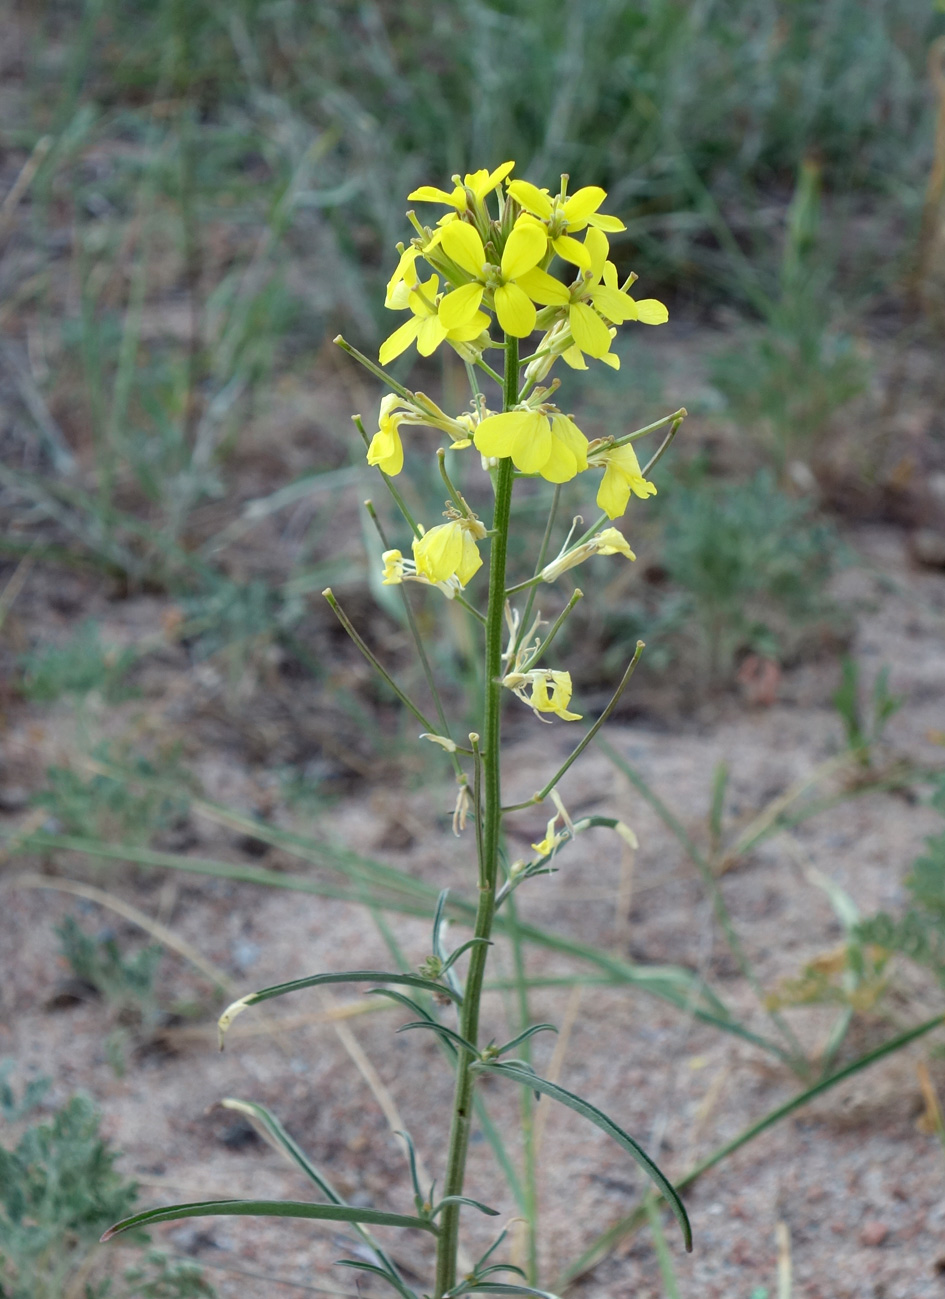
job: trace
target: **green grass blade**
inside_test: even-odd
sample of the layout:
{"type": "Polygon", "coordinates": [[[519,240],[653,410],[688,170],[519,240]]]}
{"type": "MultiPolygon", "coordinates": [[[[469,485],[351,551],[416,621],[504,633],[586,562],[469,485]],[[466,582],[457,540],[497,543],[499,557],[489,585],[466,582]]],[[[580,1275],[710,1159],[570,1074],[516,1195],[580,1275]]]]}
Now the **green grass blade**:
{"type": "Polygon", "coordinates": [[[203,1202],[186,1203],[144,1211],[122,1220],[108,1229],[100,1239],[103,1243],[123,1232],[136,1227],[201,1216],[255,1216],[311,1219],[417,1229],[427,1231],[435,1235],[440,1231],[437,1225],[426,1219],[367,1208],[357,1208],[345,1205],[289,1201],[255,1200],[211,1200],[203,1202]]]}
{"type": "Polygon", "coordinates": [[[675,1215],[682,1230],[687,1251],[692,1250],[692,1233],[686,1210],[676,1191],[662,1172],[636,1141],[602,1111],[587,1101],[564,1088],[543,1078],[526,1068],[512,1063],[496,1062],[472,1066],[478,1071],[501,1074],[535,1091],[542,1092],[587,1119],[624,1148],[658,1187],[675,1215]]]}
{"type": "Polygon", "coordinates": [[[668,1243],[660,1218],[660,1209],[654,1196],[647,1196],[645,1202],[648,1220],[653,1237],[653,1241],[666,1299],[680,1299],[680,1295],[668,1243]]]}
{"type": "MultiPolygon", "coordinates": [[[[890,1040],[797,1095],[744,1130],[740,1134],[708,1156],[677,1181],[677,1188],[684,1189],[691,1185],[703,1174],[782,1119],[834,1086],[939,1027],[945,1025],[945,1015],[938,1014],[890,1040]]],[[[595,1265],[620,1240],[640,1226],[647,1216],[645,1205],[639,1205],[630,1214],[626,1215],[600,1235],[580,1257],[567,1267],[558,1279],[559,1288],[564,1288],[595,1265]]]]}

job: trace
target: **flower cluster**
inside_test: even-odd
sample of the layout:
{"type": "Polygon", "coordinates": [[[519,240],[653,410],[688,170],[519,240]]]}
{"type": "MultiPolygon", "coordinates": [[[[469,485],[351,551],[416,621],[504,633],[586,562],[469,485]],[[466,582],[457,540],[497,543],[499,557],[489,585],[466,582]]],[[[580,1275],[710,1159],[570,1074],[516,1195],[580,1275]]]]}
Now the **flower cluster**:
{"type": "MultiPolygon", "coordinates": [[[[525,366],[526,387],[516,408],[495,413],[481,403],[475,412],[461,416],[466,433],[442,414],[435,422],[408,408],[392,394],[385,398],[368,460],[394,476],[404,463],[398,428],[408,423],[431,423],[450,432],[455,447],[472,435],[477,449],[489,460],[510,456],[517,470],[560,484],[605,461],[587,461],[588,440],[571,419],[547,399],[551,389],[528,390],[545,378],[559,358],[572,368],[587,369],[587,357],[618,369],[619,359],[610,348],[618,326],[633,321],[656,326],[669,319],[665,306],[654,299],[635,300],[628,291],[636,277],[632,274],[620,286],[607,235],[625,229],[620,219],[600,212],[607,193],[598,186],[587,186],[568,196],[566,175],[556,196],[524,180],[508,180],[515,163],[507,162],[497,168],[453,177],[452,191],[424,185],[411,193],[408,200],[449,209],[431,228],[409,213],[417,234],[408,246],[400,245],[398,263],[387,287],[386,307],[411,314],[382,344],[378,358],[384,366],[415,344],[420,355],[430,356],[441,343],[449,343],[465,360],[480,364],[486,350],[504,345],[491,335],[493,317],[506,336],[522,340],[541,328],[543,336],[525,366]],[[498,195],[497,215],[488,209],[491,196],[498,195]]],[[[597,501],[611,518],[617,517],[614,473],[623,473],[618,463],[597,501]]]]}
{"type": "MultiPolygon", "coordinates": [[[[669,318],[661,301],[632,297],[634,273],[621,280],[608,239],[626,228],[620,219],[602,211],[607,195],[599,186],[586,186],[569,195],[567,175],[556,194],[513,176],[514,162],[452,178],[452,189],[421,185],[407,200],[444,209],[430,226],[408,212],[415,233],[409,244],[398,245],[399,259],[387,286],[385,307],[408,316],[381,344],[378,361],[384,367],[414,345],[421,356],[429,356],[443,343],[503,387],[498,410],[474,383],[471,407],[452,417],[424,395],[394,384],[381,403],[377,430],[369,440],[367,461],[392,479],[402,471],[405,460],[402,429],[423,425],[447,434],[452,450],[475,447],[487,472],[500,461],[510,461],[516,473],[562,485],[590,471],[601,471],[595,500],[605,517],[536,573],[535,581],[551,582],[595,554],[635,557],[623,533],[605,523],[624,515],[632,495],[643,500],[656,492],[637,459],[630,434],[590,440],[554,399],[559,380],[545,382],[558,360],[575,369],[587,369],[589,361],[620,368],[612,346],[619,327],[630,322],[659,326],[669,318]],[[514,346],[516,384],[513,396],[485,359],[489,350],[514,346]],[[534,334],[538,336],[530,355],[519,358],[519,347],[534,334]]],[[[441,454],[441,468],[452,498],[445,522],[427,530],[413,522],[412,559],[396,548],[384,551],[384,584],[410,580],[436,586],[451,599],[463,591],[482,565],[478,544],[487,532],[450,483],[441,454]]],[[[507,660],[503,683],[534,711],[570,720],[571,679],[567,672],[537,668],[518,651],[507,660]]]]}

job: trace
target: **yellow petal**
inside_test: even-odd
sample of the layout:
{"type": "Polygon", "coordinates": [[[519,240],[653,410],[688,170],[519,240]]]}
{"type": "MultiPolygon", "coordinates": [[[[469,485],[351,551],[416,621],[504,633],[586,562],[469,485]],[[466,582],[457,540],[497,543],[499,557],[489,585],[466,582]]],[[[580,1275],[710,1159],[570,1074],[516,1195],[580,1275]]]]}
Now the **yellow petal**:
{"type": "Polygon", "coordinates": [[[448,331],[460,328],[467,324],[476,316],[483,294],[483,285],[477,282],[471,282],[453,291],[442,298],[438,310],[439,319],[444,329],[448,331]]]}
{"type": "Polygon", "coordinates": [[[446,337],[446,330],[440,319],[435,315],[425,317],[421,320],[417,338],[417,349],[419,354],[423,356],[430,356],[446,337]]]}
{"type": "Polygon", "coordinates": [[[561,353],[562,360],[571,368],[575,370],[586,370],[589,368],[586,363],[582,353],[576,345],[573,345],[561,353]]]}
{"type": "Polygon", "coordinates": [[[552,671],[534,681],[531,700],[532,706],[541,711],[549,711],[566,720],[579,720],[581,715],[569,712],[567,708],[572,692],[570,673],[562,671],[552,671]]]}
{"type": "Polygon", "coordinates": [[[464,221],[453,221],[441,228],[440,246],[459,267],[475,278],[480,278],[487,260],[481,238],[473,226],[464,221]]]}
{"type": "Polygon", "coordinates": [[[513,462],[520,471],[527,474],[540,472],[548,460],[552,449],[552,439],[550,422],[548,418],[538,412],[529,412],[531,418],[527,424],[522,424],[513,440],[511,454],[513,462]]]}
{"type": "Polygon", "coordinates": [[[583,228],[591,214],[595,213],[606,197],[606,192],[600,186],[589,186],[576,191],[564,204],[563,213],[570,229],[576,229],[583,228]]]}
{"type": "Polygon", "coordinates": [[[609,351],[611,339],[609,329],[593,309],[584,303],[574,303],[569,311],[569,321],[572,337],[580,350],[596,358],[602,357],[609,351]]]}
{"type": "Polygon", "coordinates": [[[552,437],[551,450],[549,457],[540,469],[541,477],[550,482],[561,483],[569,481],[575,477],[578,471],[576,456],[566,444],[552,437]]]}
{"type": "Polygon", "coordinates": [[[405,351],[416,338],[421,324],[419,317],[411,317],[383,342],[379,351],[379,360],[382,365],[387,364],[405,351]]]}
{"type": "Polygon", "coordinates": [[[508,193],[524,209],[540,219],[548,219],[552,214],[553,206],[547,192],[539,189],[529,182],[516,180],[510,183],[508,187],[508,193]]]}
{"type": "Polygon", "coordinates": [[[652,325],[666,323],[669,318],[668,310],[662,302],[654,299],[636,301],[637,317],[641,323],[652,325]]]}
{"type": "Polygon", "coordinates": [[[448,340],[460,342],[471,341],[477,338],[489,326],[490,317],[481,311],[476,311],[467,323],[447,331],[448,340]]]}
{"type": "Polygon", "coordinates": [[[602,283],[590,291],[590,298],[596,308],[610,320],[617,324],[621,324],[638,318],[638,304],[628,294],[602,283]]]}
{"type": "Polygon", "coordinates": [[[608,463],[605,470],[596,498],[598,506],[612,519],[616,518],[624,514],[629,500],[630,492],[629,482],[618,470],[608,463]]]}
{"type": "Polygon", "coordinates": [[[626,226],[620,219],[613,216],[598,214],[592,214],[587,219],[588,225],[592,226],[604,231],[616,232],[625,230],[626,226]]]}
{"type": "Polygon", "coordinates": [[[491,192],[508,176],[515,166],[514,161],[507,161],[488,174],[484,168],[473,175],[465,175],[464,180],[466,185],[475,193],[477,198],[481,201],[491,192]]]}
{"type": "Polygon", "coordinates": [[[501,263],[501,274],[507,280],[511,280],[533,269],[543,258],[547,249],[547,236],[542,226],[530,222],[513,227],[502,254],[501,263]]]}
{"type": "Polygon", "coordinates": [[[466,206],[466,196],[462,187],[456,187],[453,191],[449,192],[430,186],[422,186],[407,195],[407,201],[442,203],[450,205],[460,211],[464,211],[466,206]]]}
{"type": "Polygon", "coordinates": [[[412,543],[417,572],[432,582],[444,582],[455,574],[463,558],[463,535],[457,519],[448,523],[434,527],[412,543]]]}
{"type": "Polygon", "coordinates": [[[574,457],[578,472],[583,472],[588,468],[587,459],[588,439],[569,417],[560,412],[556,412],[551,418],[552,435],[554,440],[566,446],[574,457]]]}
{"type": "Polygon", "coordinates": [[[483,563],[474,539],[467,530],[461,529],[462,543],[462,556],[455,572],[461,584],[465,587],[483,563]]]}
{"type": "Polygon", "coordinates": [[[534,330],[536,322],[536,309],[526,293],[516,283],[509,283],[496,289],[494,293],[495,310],[500,325],[507,334],[520,338],[526,338],[534,330]]]}
{"type": "Polygon", "coordinates": [[[526,439],[540,434],[539,425],[547,422],[540,413],[532,411],[511,411],[489,416],[481,421],[475,432],[474,441],[477,449],[486,457],[505,458],[511,456],[513,448],[520,437],[526,439]]]}
{"type": "Polygon", "coordinates": [[[636,558],[623,534],[615,528],[611,527],[602,530],[596,537],[598,545],[597,554],[608,555],[619,553],[632,560],[636,558]]]}
{"type": "Polygon", "coordinates": [[[382,558],[384,565],[384,570],[381,583],[387,585],[396,584],[402,584],[403,578],[403,559],[402,552],[396,549],[383,551],[382,558]]]}
{"type": "Polygon", "coordinates": [[[603,232],[596,228],[590,227],[587,232],[584,242],[584,246],[590,256],[590,269],[594,280],[600,280],[603,275],[609,253],[609,242],[603,232]]]}
{"type": "Polygon", "coordinates": [[[565,305],[571,300],[568,288],[559,280],[537,267],[516,277],[516,282],[533,301],[541,305],[565,305]]]}
{"type": "Polygon", "coordinates": [[[413,246],[408,246],[400,256],[397,267],[388,283],[384,306],[400,308],[406,305],[406,294],[403,301],[394,302],[393,298],[399,289],[411,289],[416,285],[418,278],[415,266],[416,259],[419,255],[419,249],[413,246]]]}
{"type": "Polygon", "coordinates": [[[579,267],[583,270],[591,270],[591,264],[590,255],[584,244],[568,235],[562,235],[552,240],[552,245],[556,253],[564,260],[579,267]]]}
{"type": "Polygon", "coordinates": [[[377,466],[387,475],[395,476],[402,471],[404,459],[403,446],[396,426],[389,424],[387,429],[378,431],[373,438],[367,452],[368,465],[377,466]]]}

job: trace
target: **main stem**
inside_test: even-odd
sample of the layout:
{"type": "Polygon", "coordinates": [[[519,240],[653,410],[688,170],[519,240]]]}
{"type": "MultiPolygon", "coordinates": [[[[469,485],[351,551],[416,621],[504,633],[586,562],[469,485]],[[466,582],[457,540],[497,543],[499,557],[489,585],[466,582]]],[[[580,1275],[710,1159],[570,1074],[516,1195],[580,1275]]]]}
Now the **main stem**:
{"type": "MultiPolygon", "coordinates": [[[[514,471],[510,458],[499,459],[495,481],[495,504],[491,545],[488,602],[485,633],[485,709],[483,731],[482,783],[483,805],[475,814],[482,817],[481,853],[478,867],[479,897],[474,936],[489,940],[494,917],[501,820],[500,737],[502,694],[502,655],[508,535],[514,471]]],[[[444,1192],[444,1196],[462,1195],[471,1124],[474,1076],[470,1070],[472,1062],[467,1053],[459,1051],[444,1192]]],[[[439,1299],[456,1284],[460,1205],[453,1203],[443,1208],[437,1256],[435,1299],[439,1299]]],[[[461,1014],[460,1032],[466,1040],[478,1046],[480,1007],[488,950],[488,943],[477,943],[472,949],[461,1014]]],[[[503,411],[512,409],[518,398],[519,366],[518,339],[506,336],[503,411]]]]}

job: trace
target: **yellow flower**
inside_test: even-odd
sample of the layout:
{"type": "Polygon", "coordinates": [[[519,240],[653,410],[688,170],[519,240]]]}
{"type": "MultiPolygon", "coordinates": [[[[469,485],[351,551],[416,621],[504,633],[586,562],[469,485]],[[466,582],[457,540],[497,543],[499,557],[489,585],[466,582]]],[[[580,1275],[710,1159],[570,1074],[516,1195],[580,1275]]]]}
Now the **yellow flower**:
{"type": "Polygon", "coordinates": [[[401,584],[404,579],[405,573],[403,556],[401,551],[397,549],[391,549],[383,552],[382,557],[384,568],[382,579],[382,584],[386,585],[401,584]]]}
{"type": "Polygon", "coordinates": [[[633,561],[636,557],[622,533],[611,527],[603,530],[587,540],[569,549],[567,543],[559,555],[541,570],[541,579],[546,582],[553,582],[562,574],[596,554],[606,555],[621,554],[633,561]]]}
{"type": "Polygon", "coordinates": [[[415,264],[421,250],[414,244],[402,249],[398,264],[387,286],[384,306],[389,309],[402,310],[409,306],[409,293],[418,286],[418,277],[415,264]]]}
{"type": "Polygon", "coordinates": [[[484,456],[500,458],[510,457],[522,473],[538,473],[548,481],[558,483],[568,481],[587,468],[588,439],[568,417],[558,411],[547,414],[540,410],[524,409],[488,416],[478,424],[474,437],[475,446],[484,456]]]}
{"type": "Polygon", "coordinates": [[[437,291],[439,280],[434,274],[425,284],[418,283],[408,292],[406,303],[412,313],[412,318],[399,327],[382,344],[379,353],[379,361],[383,366],[400,355],[415,341],[420,355],[428,356],[446,339],[464,342],[477,338],[488,325],[488,317],[474,308],[461,322],[450,326],[445,325],[438,312],[437,291]]]}
{"type": "Polygon", "coordinates": [[[548,671],[544,673],[539,672],[532,688],[531,706],[541,712],[550,712],[566,720],[579,720],[581,715],[568,711],[567,706],[572,696],[572,686],[570,673],[565,671],[548,671]]]}
{"type": "Polygon", "coordinates": [[[569,839],[573,839],[577,829],[570,817],[557,790],[551,790],[551,796],[556,808],[554,816],[547,822],[545,837],[538,843],[534,843],[530,846],[541,856],[553,855],[560,844],[569,839]],[[563,822],[562,830],[558,831],[556,827],[559,816],[563,822]]]}
{"type": "Polygon", "coordinates": [[[590,252],[573,235],[590,225],[601,230],[619,231],[625,229],[624,223],[615,217],[599,214],[597,210],[606,197],[606,192],[598,186],[583,187],[568,199],[563,192],[552,199],[546,189],[539,189],[527,181],[512,181],[508,187],[508,193],[526,212],[546,227],[549,240],[556,253],[563,259],[583,269],[590,269],[590,252]]]}
{"type": "Polygon", "coordinates": [[[517,225],[509,234],[498,267],[488,261],[481,237],[476,229],[466,222],[457,220],[441,227],[439,247],[471,280],[446,295],[439,305],[439,320],[446,330],[461,329],[475,316],[486,290],[490,290],[499,323],[506,333],[519,338],[527,337],[535,327],[536,310],[527,293],[516,283],[517,279],[535,268],[546,252],[546,239],[543,231],[534,225],[517,225]]]}
{"type": "Polygon", "coordinates": [[[461,184],[459,174],[452,177],[454,189],[449,192],[430,186],[422,186],[408,194],[408,201],[442,203],[452,207],[460,214],[466,212],[468,204],[467,190],[471,192],[479,205],[511,173],[515,165],[514,161],[508,161],[490,173],[485,168],[465,175],[461,184]]]}
{"type": "Polygon", "coordinates": [[[604,473],[597,496],[597,504],[613,519],[623,514],[628,504],[631,491],[641,500],[657,493],[656,485],[644,478],[631,443],[622,446],[609,448],[594,454],[592,461],[595,465],[604,464],[604,473]]]}
{"type": "Polygon", "coordinates": [[[636,557],[622,533],[616,528],[611,527],[602,530],[593,540],[596,544],[596,553],[606,556],[619,553],[634,561],[636,557]]]}
{"type": "Polygon", "coordinates": [[[590,262],[583,275],[571,286],[567,320],[574,345],[562,353],[562,359],[574,369],[587,369],[582,353],[603,361],[615,369],[619,369],[619,358],[608,351],[615,332],[609,325],[619,325],[631,321],[654,325],[668,321],[668,312],[664,304],[654,299],[636,301],[625,291],[635,277],[631,277],[619,288],[616,267],[608,258],[609,242],[602,230],[593,228],[588,230],[584,246],[588,252],[590,262]]]}
{"type": "Polygon", "coordinates": [[[509,688],[540,717],[540,713],[549,712],[565,720],[580,720],[581,715],[569,711],[567,707],[572,695],[572,686],[570,673],[566,671],[535,669],[527,672],[512,672],[503,677],[502,684],[509,688]],[[532,695],[526,694],[529,688],[532,695]]]}
{"type": "Polygon", "coordinates": [[[434,584],[445,583],[455,577],[464,588],[483,563],[475,543],[487,535],[480,521],[464,518],[456,518],[430,529],[412,543],[417,575],[434,584]]]}
{"type": "Polygon", "coordinates": [[[374,434],[367,452],[368,465],[377,466],[387,475],[395,476],[401,472],[404,460],[404,452],[398,428],[405,418],[405,412],[400,408],[401,402],[396,394],[389,394],[383,398],[381,403],[378,432],[374,434]]]}

